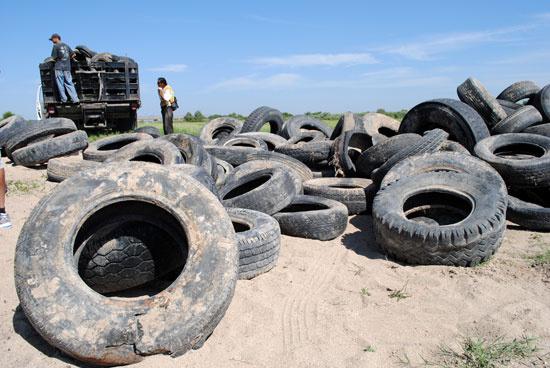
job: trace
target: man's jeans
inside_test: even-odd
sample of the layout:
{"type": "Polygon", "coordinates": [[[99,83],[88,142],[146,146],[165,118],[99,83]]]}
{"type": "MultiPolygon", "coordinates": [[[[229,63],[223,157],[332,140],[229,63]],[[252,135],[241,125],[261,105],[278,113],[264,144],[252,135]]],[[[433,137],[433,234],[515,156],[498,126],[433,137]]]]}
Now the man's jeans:
{"type": "Polygon", "coordinates": [[[65,93],[65,87],[70,97],[72,102],[78,103],[79,101],[72,79],[71,72],[69,71],[55,70],[56,81],[59,92],[60,97],[62,102],[67,102],[67,97],[65,93]]]}

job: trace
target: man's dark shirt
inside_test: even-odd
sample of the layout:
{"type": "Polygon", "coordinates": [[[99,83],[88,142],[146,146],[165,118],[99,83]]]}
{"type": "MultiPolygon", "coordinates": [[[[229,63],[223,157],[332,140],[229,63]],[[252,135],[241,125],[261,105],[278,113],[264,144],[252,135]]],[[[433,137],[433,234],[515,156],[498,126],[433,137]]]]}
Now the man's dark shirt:
{"type": "Polygon", "coordinates": [[[70,58],[74,51],[67,45],[63,43],[56,43],[53,47],[51,56],[55,59],[55,65],[54,70],[71,71],[70,64],[70,58]]]}

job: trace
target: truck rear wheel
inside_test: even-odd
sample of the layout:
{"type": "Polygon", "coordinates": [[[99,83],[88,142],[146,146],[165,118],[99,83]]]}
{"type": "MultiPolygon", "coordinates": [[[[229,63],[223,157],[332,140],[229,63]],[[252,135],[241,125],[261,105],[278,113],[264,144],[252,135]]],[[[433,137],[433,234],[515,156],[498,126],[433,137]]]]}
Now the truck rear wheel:
{"type": "Polygon", "coordinates": [[[137,113],[136,111],[132,111],[129,118],[125,119],[119,119],[115,120],[114,130],[116,130],[120,132],[129,132],[135,130],[137,127],[137,113]]]}

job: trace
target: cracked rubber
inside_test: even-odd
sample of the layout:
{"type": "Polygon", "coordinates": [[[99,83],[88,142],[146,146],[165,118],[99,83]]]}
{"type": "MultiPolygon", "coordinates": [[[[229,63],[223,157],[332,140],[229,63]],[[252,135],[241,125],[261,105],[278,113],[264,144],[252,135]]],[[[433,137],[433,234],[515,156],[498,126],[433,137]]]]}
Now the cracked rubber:
{"type": "Polygon", "coordinates": [[[215,196],[195,180],[166,166],[143,163],[130,162],[113,165],[101,165],[96,169],[84,172],[61,183],[35,207],[22,228],[15,252],[15,285],[21,306],[31,324],[46,341],[73,357],[89,363],[105,365],[135,364],[147,355],[168,354],[175,357],[200,344],[211,334],[229,306],[236,285],[238,269],[238,253],[235,234],[230,218],[215,196]],[[182,271],[168,287],[153,295],[144,295],[138,298],[113,298],[104,296],[92,290],[80,278],[73,260],[75,249],[99,227],[109,221],[109,212],[114,211],[123,216],[134,212],[131,206],[144,207],[147,213],[163,213],[175,228],[186,237],[188,250],[186,264],[182,271]]]}

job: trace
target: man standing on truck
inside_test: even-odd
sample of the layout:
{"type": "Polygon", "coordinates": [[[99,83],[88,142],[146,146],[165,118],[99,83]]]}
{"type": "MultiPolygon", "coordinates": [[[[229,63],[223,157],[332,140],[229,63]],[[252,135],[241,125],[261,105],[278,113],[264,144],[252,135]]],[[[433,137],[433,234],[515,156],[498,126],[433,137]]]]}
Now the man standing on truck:
{"type": "Polygon", "coordinates": [[[158,92],[161,102],[161,110],[163,122],[163,129],[165,135],[173,133],[173,111],[171,105],[174,101],[174,92],[172,88],[168,85],[166,79],[162,77],[159,77],[157,82],[158,88],[158,92]]]}
{"type": "Polygon", "coordinates": [[[54,44],[51,55],[55,61],[55,67],[54,67],[57,86],[58,88],[60,97],[62,102],[67,102],[67,97],[65,93],[65,87],[73,104],[74,103],[78,103],[79,101],[72,79],[71,72],[71,59],[76,56],[71,48],[66,44],[61,42],[61,38],[59,34],[55,33],[49,38],[54,44]]]}

